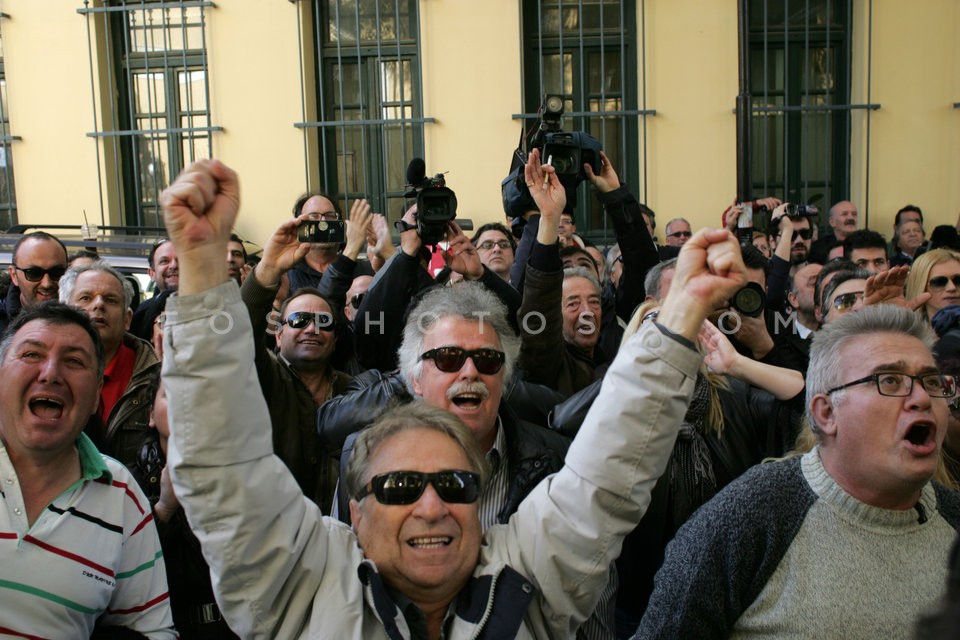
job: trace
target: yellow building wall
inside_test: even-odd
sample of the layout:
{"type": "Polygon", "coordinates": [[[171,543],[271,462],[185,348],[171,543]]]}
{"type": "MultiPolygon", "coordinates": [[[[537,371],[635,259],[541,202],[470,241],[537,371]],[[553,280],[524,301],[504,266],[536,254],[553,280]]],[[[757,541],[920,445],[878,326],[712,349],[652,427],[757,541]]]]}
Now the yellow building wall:
{"type": "MultiPolygon", "coordinates": [[[[657,212],[661,227],[672,216],[686,216],[696,227],[718,224],[721,210],[734,198],[736,185],[734,100],[737,94],[737,17],[735,0],[646,0],[646,106],[658,112],[647,120],[647,184],[630,185],[657,212]]],[[[960,5],[954,0],[874,0],[871,99],[882,107],[870,115],[869,213],[871,226],[889,235],[894,211],[909,201],[925,209],[928,231],[937,223],[954,223],[960,203],[956,177],[960,171],[960,110],[952,107],[960,98],[960,42],[960,5]]],[[[311,137],[309,158],[316,158],[315,133],[293,127],[303,120],[296,13],[301,10],[301,29],[310,33],[309,3],[274,0],[229,0],[207,10],[212,124],[225,129],[213,134],[213,152],[241,174],[243,207],[238,232],[262,245],[307,184],[317,187],[318,167],[304,165],[304,136],[311,137]]],[[[425,125],[425,159],[429,173],[444,172],[460,203],[460,216],[484,222],[503,219],[499,186],[519,137],[520,122],[510,117],[522,111],[519,0],[420,0],[423,113],[437,122],[425,125]]],[[[85,17],[77,13],[81,0],[2,0],[2,10],[11,16],[2,22],[11,132],[24,140],[12,144],[20,222],[79,224],[83,210],[99,221],[100,210],[95,141],[85,135],[94,129],[85,17]]],[[[856,110],[852,116],[851,199],[867,209],[866,112],[856,110]]],[[[853,103],[866,103],[866,0],[854,0],[853,103]]],[[[120,222],[111,171],[102,175],[107,218],[120,222]]],[[[315,95],[309,39],[305,39],[307,96],[315,95]]],[[[316,117],[308,102],[306,120],[316,117]]],[[[638,85],[645,81],[638,63],[638,85]]]]}
{"type": "Polygon", "coordinates": [[[23,223],[82,224],[84,209],[92,222],[101,223],[96,159],[97,143],[85,134],[94,131],[85,18],[75,11],[82,4],[69,0],[4,0],[2,10],[10,16],[1,22],[11,134],[23,138],[11,144],[19,222],[23,223]]]}
{"type": "MultiPolygon", "coordinates": [[[[910,202],[924,210],[925,226],[928,235],[937,224],[955,224],[960,206],[960,181],[960,109],[953,108],[953,104],[960,101],[960,45],[957,37],[960,32],[960,5],[954,0],[873,0],[872,79],[870,101],[881,106],[870,114],[869,172],[866,165],[866,113],[861,111],[854,114],[851,191],[853,200],[861,210],[861,225],[868,196],[869,226],[891,238],[895,211],[910,202]],[[866,190],[869,175],[869,195],[866,190]]],[[[853,5],[858,26],[853,57],[853,102],[867,103],[867,41],[865,33],[869,2],[858,0],[853,5]]]]}
{"type": "Polygon", "coordinates": [[[517,146],[521,128],[520,120],[511,120],[511,115],[523,112],[521,96],[519,4],[514,0],[485,0],[481,2],[421,0],[420,4],[421,18],[421,62],[423,73],[424,115],[436,117],[438,123],[425,126],[425,160],[428,173],[446,172],[447,184],[457,193],[459,217],[472,219],[477,224],[504,220],[499,183],[508,173],[512,152],[517,146]]]}
{"type": "Polygon", "coordinates": [[[702,226],[719,226],[722,210],[736,198],[736,122],[734,110],[738,87],[738,39],[736,3],[711,0],[655,0],[646,2],[646,29],[647,107],[658,112],[647,120],[648,141],[647,150],[648,191],[647,204],[657,213],[659,238],[663,242],[663,226],[673,217],[686,217],[696,229],[702,226]]]}

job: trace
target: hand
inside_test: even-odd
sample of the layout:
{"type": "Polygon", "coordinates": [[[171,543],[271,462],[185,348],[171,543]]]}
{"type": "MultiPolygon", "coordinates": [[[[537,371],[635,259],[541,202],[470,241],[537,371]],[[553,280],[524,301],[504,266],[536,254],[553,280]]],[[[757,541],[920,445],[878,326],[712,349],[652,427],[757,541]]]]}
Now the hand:
{"type": "Polygon", "coordinates": [[[159,499],[154,507],[154,511],[158,519],[162,522],[167,522],[175,513],[180,505],[179,501],[174,492],[168,466],[164,466],[161,472],[161,479],[160,486],[161,490],[159,499]]]}
{"type": "Polygon", "coordinates": [[[726,208],[723,214],[723,221],[724,227],[732,232],[736,231],[738,220],[743,211],[743,208],[741,204],[735,202],[726,208]]]}
{"type": "Polygon", "coordinates": [[[386,261],[390,257],[396,252],[396,248],[392,243],[389,227],[386,216],[375,212],[372,216],[371,223],[367,229],[367,251],[368,259],[374,271],[378,271],[386,261]]]}
{"type": "Polygon", "coordinates": [[[703,321],[709,313],[731,298],[736,291],[746,282],[746,271],[736,238],[729,231],[705,228],[698,231],[684,245],[680,252],[672,285],[658,317],[660,324],[692,341],[696,339],[703,321]]]}
{"type": "Polygon", "coordinates": [[[754,359],[759,360],[766,356],[775,346],[767,328],[764,315],[753,317],[742,314],[738,314],[740,325],[739,329],[736,333],[737,340],[746,347],[750,349],[754,359]]]}
{"type": "Polygon", "coordinates": [[[243,283],[253,270],[253,266],[249,264],[244,264],[240,269],[239,275],[240,281],[241,286],[243,283]]]}
{"type": "Polygon", "coordinates": [[[699,342],[705,351],[704,362],[712,371],[719,373],[727,373],[733,368],[736,361],[740,356],[723,332],[709,321],[704,321],[699,332],[699,342]]]}
{"type": "MultiPolygon", "coordinates": [[[[410,229],[400,233],[400,245],[403,252],[412,257],[418,256],[422,243],[419,235],[416,229],[410,229]]],[[[416,225],[416,204],[414,204],[403,215],[402,220],[410,225],[416,225]]]]}
{"type": "Polygon", "coordinates": [[[864,304],[894,304],[915,311],[926,303],[932,295],[928,292],[924,292],[909,301],[905,299],[904,285],[911,267],[904,265],[886,270],[872,276],[866,282],[864,294],[864,304]]]}
{"type": "Polygon", "coordinates": [[[790,203],[783,203],[771,211],[771,225],[776,225],[778,230],[782,234],[787,233],[792,239],[793,223],[791,219],[786,214],[786,210],[790,203]]]}
{"type": "Polygon", "coordinates": [[[258,282],[265,287],[272,287],[278,284],[282,275],[288,271],[298,262],[303,259],[310,250],[310,243],[300,243],[298,236],[298,229],[301,222],[310,219],[312,214],[301,214],[298,218],[285,220],[274,232],[268,240],[263,250],[262,258],[254,270],[255,276],[258,282]]]}
{"type": "Polygon", "coordinates": [[[541,226],[546,222],[556,227],[561,213],[566,205],[566,192],[557,175],[554,166],[541,164],[540,149],[534,149],[529,155],[527,164],[525,166],[525,180],[529,191],[541,213],[541,226]]]}
{"type": "Polygon", "coordinates": [[[760,206],[764,206],[768,211],[773,211],[781,205],[785,203],[778,198],[774,197],[766,197],[755,200],[755,205],[760,206]]]}
{"type": "Polygon", "coordinates": [[[349,218],[346,222],[346,241],[343,254],[355,261],[366,239],[368,230],[371,224],[371,209],[370,205],[366,199],[353,200],[349,214],[349,218]]]}
{"type": "Polygon", "coordinates": [[[161,195],[160,200],[168,233],[177,250],[181,271],[179,290],[182,296],[196,293],[228,281],[226,262],[223,258],[231,231],[234,227],[240,203],[237,174],[218,160],[205,159],[190,164],[161,195]]]}
{"type": "Polygon", "coordinates": [[[446,263],[451,270],[464,276],[468,280],[478,280],[483,276],[484,270],[475,246],[466,236],[461,229],[453,220],[447,223],[447,238],[449,245],[443,255],[446,263]]]}
{"type": "Polygon", "coordinates": [[[617,174],[605,153],[600,150],[601,170],[600,175],[594,174],[592,166],[588,163],[584,163],[584,170],[587,177],[599,193],[606,193],[614,190],[620,187],[620,181],[617,174]]]}

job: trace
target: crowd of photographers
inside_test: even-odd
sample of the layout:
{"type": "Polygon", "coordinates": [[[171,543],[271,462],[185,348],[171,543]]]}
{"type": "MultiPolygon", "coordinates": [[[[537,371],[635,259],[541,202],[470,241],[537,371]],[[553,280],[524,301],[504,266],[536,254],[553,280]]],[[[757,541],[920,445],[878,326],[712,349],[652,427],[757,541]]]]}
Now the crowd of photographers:
{"type": "MultiPolygon", "coordinates": [[[[55,638],[66,628],[101,637],[172,637],[174,625],[182,638],[293,637],[321,628],[316,618],[355,615],[323,607],[353,594],[377,612],[376,637],[438,638],[467,623],[497,634],[482,615],[484,602],[510,633],[491,637],[733,637],[761,629],[774,638],[784,620],[827,599],[800,588],[789,596],[778,590],[831,580],[859,593],[858,607],[872,600],[862,581],[851,589],[832,566],[813,569],[798,547],[810,536],[833,535],[859,559],[868,534],[807,532],[802,527],[830,527],[799,507],[783,518],[795,525],[770,566],[730,560],[735,554],[699,528],[707,509],[732,540],[755,534],[727,521],[731,508],[764,522],[767,516],[734,504],[741,476],[766,459],[802,456],[803,471],[775,482],[755,473],[757,486],[808,482],[824,502],[829,491],[854,494],[880,523],[883,502],[862,498],[834,473],[833,417],[818,412],[817,398],[869,380],[886,401],[923,393],[933,419],[906,429],[912,456],[941,459],[919,483],[912,528],[933,520],[939,530],[908,538],[939,565],[920,594],[901,602],[891,586],[857,614],[889,625],[883,609],[900,602],[895,637],[910,637],[920,614],[930,612],[945,583],[949,542],[960,518],[960,422],[953,377],[960,374],[960,244],[955,227],[938,227],[927,239],[921,209],[910,204],[897,212],[892,240],[859,225],[857,207],[846,200],[832,205],[820,230],[817,209],[770,198],[729,206],[720,219],[730,234],[695,230],[684,217],[671,218],[658,245],[655,214],[622,184],[609,157],[584,138],[549,130],[502,184],[507,222],[483,224],[468,237],[456,219],[457,200],[441,176],[427,177],[423,161],[413,161],[407,175],[415,202],[396,223],[397,246],[386,219],[361,198],[346,213],[325,193],[304,194],[253,260],[230,228],[186,232],[198,219],[233,222],[235,177],[217,162],[187,171],[164,196],[171,240],[156,243],[148,259],[157,294],[137,307],[129,281],[94,255],[69,256],[58,238],[38,231],[17,242],[0,313],[4,375],[20,362],[20,339],[32,327],[80,322],[49,316],[56,300],[87,313],[104,373],[84,415],[55,444],[36,445],[24,424],[60,422],[69,403],[46,365],[24,395],[26,419],[4,410],[0,470],[20,491],[3,494],[10,516],[1,523],[0,558],[19,558],[4,540],[39,540],[34,571],[51,568],[67,585],[0,572],[19,595],[0,607],[0,626],[55,638]],[[407,540],[394,555],[418,549],[413,567],[381,551],[391,535],[367,501],[379,506],[475,503],[479,531],[497,562],[524,569],[514,599],[490,587],[481,597],[459,585],[438,613],[411,583],[424,564],[450,565],[438,550],[460,539],[447,528],[407,540]],[[117,535],[139,541],[137,555],[108,561],[83,544],[80,563],[109,567],[96,600],[79,595],[85,580],[63,572],[61,556],[71,547],[62,527],[81,538],[73,496],[105,478],[128,487],[117,535]],[[363,476],[398,429],[390,420],[446,425],[450,415],[465,426],[476,474],[441,468],[363,476]],[[658,398],[685,392],[671,426],[677,433],[627,480],[643,489],[634,509],[603,483],[635,453],[617,452],[618,431],[597,431],[606,411],[612,424],[629,423],[633,403],[644,410],[637,423],[659,423],[658,398]],[[869,307],[877,309],[848,341],[893,332],[930,357],[922,331],[937,333],[936,361],[915,366],[912,354],[880,362],[868,377],[823,391],[823,371],[837,368],[850,317],[869,307]],[[322,527],[327,545],[351,527],[384,583],[339,561],[342,589],[323,577],[309,595],[297,595],[317,551],[305,543],[322,527]],[[572,196],[583,181],[592,188],[615,235],[615,245],[598,248],[577,234],[572,196]],[[717,579],[739,589],[746,572],[766,577],[726,604],[696,605],[684,588],[722,599],[717,579]],[[582,430],[609,449],[610,475],[575,444],[582,430]],[[583,515],[545,486],[567,482],[573,464],[583,515]],[[302,491],[308,506],[285,507],[286,529],[270,519],[270,491],[279,502],[302,491]],[[695,341],[704,363],[673,383],[667,363],[692,354],[695,341]],[[722,276],[715,253],[739,246],[714,291],[702,294],[698,278],[722,276]],[[201,470],[226,465],[245,488],[222,489],[201,470]],[[207,338],[180,332],[213,299],[207,338]],[[230,352],[235,371],[190,367],[230,352]],[[657,354],[663,340],[691,353],[637,356],[641,340],[657,354]],[[88,443],[123,464],[108,469],[89,460],[88,443]],[[296,623],[287,615],[310,596],[318,609],[296,623]],[[656,374],[643,384],[619,381],[633,366],[656,374]],[[257,418],[270,423],[266,442],[241,426],[257,418]],[[222,442],[198,435],[206,423],[223,424],[222,442]],[[174,474],[166,465],[172,425],[177,442],[174,474]],[[687,336],[677,317],[706,318],[687,336]],[[233,337],[234,307],[246,309],[241,333],[233,337]],[[62,628],[51,623],[66,601],[72,612],[62,628]],[[222,265],[237,296],[215,285],[222,265]],[[256,456],[278,457],[292,480],[256,456]],[[80,449],[78,476],[61,462],[80,449]],[[406,404],[438,412],[396,414],[406,404]],[[276,556],[280,548],[300,550],[293,560],[276,556]],[[578,164],[568,166],[568,148],[579,149],[578,164]],[[387,435],[366,434],[373,422],[387,435]]],[[[29,338],[47,360],[67,346],[42,333],[29,338]]],[[[365,613],[354,628],[355,637],[371,637],[365,613]]],[[[497,564],[483,551],[477,576],[497,564]]],[[[899,554],[896,543],[884,542],[884,553],[899,554]]],[[[863,568],[886,571],[883,559],[863,568]]],[[[492,582],[513,580],[499,569],[492,582]]],[[[425,456],[434,445],[421,433],[425,456]]],[[[882,347],[863,341],[863,354],[882,347]]]]}

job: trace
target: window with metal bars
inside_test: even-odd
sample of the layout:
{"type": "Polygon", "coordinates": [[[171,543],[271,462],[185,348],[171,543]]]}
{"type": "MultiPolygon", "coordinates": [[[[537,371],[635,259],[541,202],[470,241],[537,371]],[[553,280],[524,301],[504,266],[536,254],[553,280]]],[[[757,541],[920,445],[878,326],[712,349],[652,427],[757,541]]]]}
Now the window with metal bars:
{"type": "MultiPolygon", "coordinates": [[[[565,113],[562,124],[563,131],[585,131],[599,140],[622,180],[629,184],[639,199],[645,200],[645,186],[639,179],[641,163],[638,150],[641,139],[640,131],[646,116],[655,114],[652,110],[638,109],[637,73],[638,49],[643,50],[643,39],[637,35],[636,1],[632,0],[522,0],[524,111],[525,126],[530,127],[545,94],[562,94],[565,98],[565,113]]],[[[581,185],[575,210],[578,233],[596,242],[612,242],[613,235],[591,190],[581,185]]]]}
{"type": "Polygon", "coordinates": [[[112,171],[121,190],[125,224],[159,226],[162,222],[158,199],[161,192],[183,167],[198,159],[212,157],[211,133],[221,127],[211,126],[205,25],[206,11],[214,3],[194,0],[113,0],[102,6],[81,8],[88,21],[100,19],[99,29],[88,29],[88,33],[99,31],[108,35],[106,63],[110,69],[109,86],[100,90],[117,96],[116,102],[104,105],[102,130],[87,135],[108,139],[105,156],[112,159],[108,168],[100,163],[102,184],[105,172],[112,171]]]}
{"type": "Polygon", "coordinates": [[[750,0],[748,16],[750,49],[750,90],[753,102],[751,168],[753,194],[757,196],[773,195],[795,203],[815,203],[825,212],[834,202],[850,197],[850,132],[851,110],[867,105],[850,105],[850,63],[852,3],[848,0],[750,0]]]}
{"type": "Polygon", "coordinates": [[[337,200],[346,212],[350,199],[369,198],[375,211],[383,211],[392,222],[402,215],[406,167],[411,158],[423,155],[423,124],[434,119],[423,117],[420,81],[418,1],[414,0],[314,0],[313,29],[317,58],[317,121],[298,123],[298,127],[318,129],[322,189],[337,200]]]}
{"type": "MultiPolygon", "coordinates": [[[[20,138],[11,134],[10,129],[3,50],[2,28],[0,31],[0,229],[6,229],[18,223],[15,192],[11,143],[20,138]]],[[[7,18],[6,14],[0,14],[0,18],[7,18]]]]}

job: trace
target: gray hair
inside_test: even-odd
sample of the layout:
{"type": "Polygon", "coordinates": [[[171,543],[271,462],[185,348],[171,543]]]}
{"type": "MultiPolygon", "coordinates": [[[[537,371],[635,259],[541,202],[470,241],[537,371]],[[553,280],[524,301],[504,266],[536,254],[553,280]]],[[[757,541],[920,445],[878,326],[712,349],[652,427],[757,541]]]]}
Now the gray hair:
{"type": "Polygon", "coordinates": [[[427,293],[409,315],[403,331],[403,337],[398,352],[398,361],[401,377],[412,396],[416,395],[413,389],[413,379],[419,379],[422,373],[423,363],[420,357],[423,352],[423,337],[440,319],[447,317],[463,318],[478,323],[478,332],[483,331],[481,322],[488,324],[495,332],[505,353],[504,374],[504,388],[509,384],[520,347],[520,339],[507,320],[507,309],[503,302],[480,283],[464,281],[449,287],[436,287],[427,293]]]}
{"type": "Polygon", "coordinates": [[[59,285],[59,298],[62,303],[69,304],[77,280],[80,274],[90,271],[97,271],[109,274],[118,280],[122,288],[124,303],[124,308],[130,308],[134,294],[132,286],[128,280],[118,271],[103,260],[98,260],[90,264],[70,267],[61,278],[59,285]]]}
{"type": "MultiPolygon", "coordinates": [[[[902,334],[912,336],[921,341],[931,353],[936,338],[931,326],[916,313],[895,305],[883,304],[868,306],[856,312],[844,315],[813,334],[806,380],[806,393],[807,419],[814,432],[820,437],[819,428],[810,409],[813,397],[844,383],[838,364],[840,352],[845,345],[854,339],[871,334],[902,334]]],[[[844,389],[835,393],[831,399],[835,406],[843,400],[844,389]]]]}
{"type": "Polygon", "coordinates": [[[665,230],[665,234],[669,235],[670,231],[670,227],[677,222],[682,222],[687,225],[688,229],[692,229],[692,226],[689,221],[681,217],[677,217],[672,219],[667,222],[664,228],[665,230]]]}
{"type": "Polygon", "coordinates": [[[595,288],[597,295],[602,295],[602,289],[600,284],[595,275],[585,267],[578,266],[563,269],[563,279],[566,280],[575,277],[581,277],[587,279],[595,288]]]}
{"type": "Polygon", "coordinates": [[[662,280],[664,272],[672,269],[676,269],[677,262],[677,258],[673,258],[668,260],[660,262],[649,269],[644,279],[644,286],[646,295],[659,301],[662,297],[662,280]]]}
{"type": "Polygon", "coordinates": [[[444,410],[430,406],[419,400],[387,410],[371,426],[363,430],[357,438],[351,452],[344,477],[344,485],[349,497],[354,498],[369,481],[367,469],[370,457],[381,444],[390,437],[411,429],[426,429],[445,434],[455,441],[463,450],[470,464],[470,470],[479,474],[481,490],[485,486],[489,473],[487,462],[474,433],[456,416],[444,410]]]}

